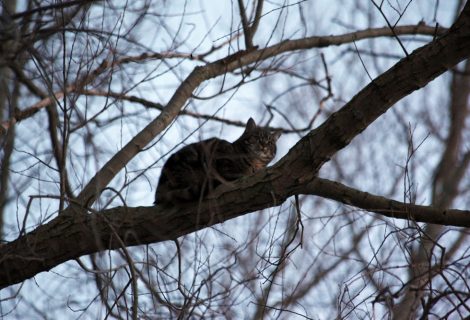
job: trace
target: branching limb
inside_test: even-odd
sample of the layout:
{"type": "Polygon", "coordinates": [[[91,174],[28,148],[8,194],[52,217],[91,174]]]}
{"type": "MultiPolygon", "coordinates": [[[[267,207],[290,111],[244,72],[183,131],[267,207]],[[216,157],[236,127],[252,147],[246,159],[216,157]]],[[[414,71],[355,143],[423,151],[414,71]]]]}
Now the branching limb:
{"type": "Polygon", "coordinates": [[[317,178],[311,183],[307,185],[302,193],[315,195],[327,198],[371,212],[377,213],[387,217],[435,224],[468,227],[470,226],[470,218],[469,211],[465,211],[450,209],[442,209],[437,207],[416,205],[393,200],[383,197],[360,191],[346,186],[340,183],[327,180],[325,179],[317,178]]]}
{"type": "Polygon", "coordinates": [[[353,189],[336,182],[318,178],[311,182],[300,185],[288,181],[279,173],[279,169],[270,168],[248,179],[241,179],[230,189],[221,188],[223,192],[216,198],[205,201],[197,205],[190,204],[180,207],[169,208],[153,207],[119,207],[91,213],[77,207],[66,209],[70,211],[74,210],[76,214],[64,214],[10,243],[0,246],[0,288],[23,281],[42,271],[46,271],[68,260],[103,250],[167,241],[254,211],[275,206],[294,194],[310,194],[324,197],[392,218],[447,225],[470,227],[470,212],[452,209],[444,210],[432,207],[407,204],[353,189]],[[278,190],[274,204],[270,187],[278,190]],[[214,215],[214,208],[225,208],[214,215]]]}

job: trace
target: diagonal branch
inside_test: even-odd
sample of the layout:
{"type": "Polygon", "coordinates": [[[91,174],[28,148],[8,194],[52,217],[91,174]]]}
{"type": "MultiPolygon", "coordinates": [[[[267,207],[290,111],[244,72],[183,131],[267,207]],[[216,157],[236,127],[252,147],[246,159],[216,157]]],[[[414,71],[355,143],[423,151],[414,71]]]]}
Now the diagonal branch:
{"type": "Polygon", "coordinates": [[[291,171],[290,178],[300,183],[313,179],[319,168],[337,152],[349,144],[351,140],[364,130],[395,103],[412,92],[423,87],[429,82],[444,72],[470,56],[470,3],[467,3],[460,16],[447,34],[416,50],[384,73],[376,78],[342,108],[327,119],[323,124],[299,141],[289,152],[290,157],[285,157],[274,166],[287,168],[291,171]]]}
{"type": "Polygon", "coordinates": [[[362,192],[331,181],[317,178],[310,183],[300,185],[287,181],[286,175],[279,175],[279,169],[270,168],[253,177],[239,180],[233,189],[222,191],[218,198],[213,198],[200,204],[188,204],[184,206],[171,208],[153,207],[118,207],[88,214],[87,210],[76,208],[78,215],[61,215],[46,224],[10,243],[0,246],[0,289],[25,280],[43,271],[47,271],[56,266],[71,259],[108,249],[116,249],[121,247],[147,244],[171,240],[207,227],[226,221],[253,211],[276,206],[283,202],[290,196],[297,194],[312,194],[325,197],[390,217],[402,219],[411,219],[418,222],[437,223],[459,226],[470,227],[470,211],[451,210],[443,210],[431,207],[407,204],[362,192]],[[274,194],[271,190],[273,179],[281,183],[286,181],[283,188],[274,194]]]}
{"type": "MultiPolygon", "coordinates": [[[[135,136],[103,166],[89,182],[78,196],[78,203],[91,205],[99,194],[122,168],[173,121],[190,98],[194,90],[203,82],[239,68],[286,52],[317,47],[326,47],[332,45],[337,45],[361,39],[372,37],[377,37],[383,34],[390,34],[390,30],[385,28],[366,30],[338,36],[322,37],[312,37],[295,40],[289,40],[263,49],[237,52],[227,57],[205,65],[196,67],[181,84],[159,116],[148,124],[144,129],[135,136]]],[[[412,86],[394,97],[393,101],[380,114],[385,112],[387,108],[410,92],[423,86],[447,69],[444,65],[440,65],[439,72],[427,81],[425,76],[421,85],[415,83],[407,84],[412,86]]],[[[416,78],[413,72],[410,73],[408,69],[412,70],[411,66],[421,57],[419,55],[410,62],[404,64],[400,69],[408,77],[416,78]]],[[[462,59],[454,56],[446,57],[445,54],[453,52],[450,48],[441,53],[436,61],[449,60],[450,65],[455,65],[452,61],[462,59]]],[[[448,37],[444,37],[434,41],[426,47],[431,46],[431,50],[446,44],[448,37]]],[[[390,87],[394,86],[394,74],[388,74],[385,81],[392,81],[390,87]]],[[[422,30],[420,26],[413,26],[409,31],[415,31],[422,30]]],[[[427,65],[433,63],[427,63],[422,67],[431,70],[437,70],[427,65]]],[[[368,85],[369,91],[375,91],[375,85],[368,85]]],[[[347,121],[356,117],[343,119],[347,121]]],[[[458,52],[463,56],[466,52],[458,52]]],[[[460,39],[461,32],[456,37],[460,39]]],[[[451,42],[457,42],[452,37],[451,42]]],[[[384,93],[380,92],[379,97],[384,93]]],[[[377,102],[381,103],[382,99],[377,102]]]]}
{"type": "MultiPolygon", "coordinates": [[[[278,54],[290,51],[319,47],[326,47],[332,45],[340,45],[360,40],[377,37],[389,36],[393,36],[389,28],[377,28],[367,29],[342,35],[313,37],[306,38],[295,40],[288,40],[269,48],[273,51],[278,51],[278,54]]],[[[131,56],[125,57],[116,61],[109,61],[105,60],[94,70],[88,74],[77,80],[75,84],[72,84],[67,88],[65,93],[74,92],[83,88],[85,84],[89,84],[98,76],[108,69],[125,63],[142,61],[150,59],[156,59],[160,60],[176,58],[197,59],[198,55],[189,54],[174,52],[175,53],[165,52],[163,53],[143,54],[136,56],[131,56]]],[[[30,117],[40,110],[50,105],[57,99],[61,99],[64,95],[64,91],[59,91],[50,96],[46,97],[30,106],[22,110],[16,110],[15,117],[0,123],[0,136],[4,135],[8,129],[12,124],[26,119],[30,117]]],[[[436,36],[443,35],[448,29],[440,27],[436,28],[420,24],[418,25],[410,25],[397,27],[394,29],[395,33],[402,35],[421,35],[436,36]]],[[[39,96],[31,85],[31,81],[24,78],[24,84],[34,93],[39,96]]],[[[266,59],[274,55],[267,55],[262,59],[266,59]]],[[[261,50],[252,52],[260,55],[261,50]]],[[[18,70],[11,66],[15,72],[18,70]]]]}

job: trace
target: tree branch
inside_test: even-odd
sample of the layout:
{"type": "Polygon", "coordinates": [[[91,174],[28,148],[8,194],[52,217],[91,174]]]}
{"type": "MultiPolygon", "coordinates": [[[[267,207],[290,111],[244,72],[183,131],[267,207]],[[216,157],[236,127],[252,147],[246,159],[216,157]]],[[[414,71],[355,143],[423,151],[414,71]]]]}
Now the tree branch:
{"type": "Polygon", "coordinates": [[[315,195],[327,198],[371,212],[374,212],[392,218],[443,225],[447,225],[463,227],[470,227],[470,211],[464,211],[453,209],[443,209],[430,206],[426,206],[404,203],[394,200],[364,192],[348,187],[340,183],[319,178],[317,178],[307,185],[302,193],[315,195]]]}
{"type": "Polygon", "coordinates": [[[243,0],[238,0],[238,4],[240,13],[241,21],[244,33],[245,45],[245,47],[247,50],[253,47],[252,35],[248,20],[246,13],[246,10],[243,3],[243,0]]]}
{"type": "Polygon", "coordinates": [[[262,13],[264,0],[258,0],[257,3],[255,14],[251,28],[251,32],[252,38],[256,32],[258,28],[262,13]]]}
{"type": "MultiPolygon", "coordinates": [[[[295,40],[288,40],[269,48],[272,51],[280,53],[302,49],[321,47],[326,47],[332,45],[339,45],[370,38],[385,36],[393,36],[389,28],[383,28],[367,29],[343,35],[312,37],[295,40]]],[[[96,69],[89,74],[77,80],[75,84],[70,85],[66,93],[72,92],[83,87],[84,85],[89,83],[108,68],[114,67],[118,65],[131,62],[136,62],[151,59],[159,59],[182,58],[194,60],[198,60],[198,55],[174,52],[176,53],[165,52],[163,53],[142,54],[138,56],[129,56],[113,62],[104,60],[96,69]]],[[[64,96],[64,92],[56,92],[53,96],[45,97],[41,100],[23,110],[18,110],[14,118],[1,122],[0,136],[5,134],[10,125],[28,118],[41,109],[46,107],[56,99],[60,99],[64,96]]],[[[395,33],[399,35],[419,35],[438,36],[443,34],[448,30],[441,27],[437,28],[420,24],[416,25],[401,26],[394,29],[395,33]]],[[[253,51],[253,54],[258,56],[257,58],[261,59],[260,53],[265,50],[261,49],[257,51],[253,51]]],[[[266,55],[261,58],[266,59],[274,55],[266,55]]]]}
{"type": "Polygon", "coordinates": [[[123,244],[129,246],[148,244],[171,240],[207,227],[226,221],[253,211],[276,206],[282,203],[289,197],[296,194],[311,194],[325,197],[393,218],[408,219],[421,222],[470,227],[470,211],[442,210],[431,207],[407,204],[353,189],[336,182],[318,178],[311,182],[300,186],[294,183],[284,184],[282,189],[272,190],[273,180],[283,183],[286,179],[286,175],[279,174],[279,168],[269,168],[251,177],[236,181],[234,188],[228,189],[223,188],[216,190],[217,194],[201,204],[193,203],[184,206],[171,208],[153,207],[119,207],[90,213],[85,209],[74,208],[74,214],[61,215],[46,224],[10,243],[0,246],[0,289],[25,280],[41,272],[46,271],[66,261],[104,250],[121,248],[123,244]]]}

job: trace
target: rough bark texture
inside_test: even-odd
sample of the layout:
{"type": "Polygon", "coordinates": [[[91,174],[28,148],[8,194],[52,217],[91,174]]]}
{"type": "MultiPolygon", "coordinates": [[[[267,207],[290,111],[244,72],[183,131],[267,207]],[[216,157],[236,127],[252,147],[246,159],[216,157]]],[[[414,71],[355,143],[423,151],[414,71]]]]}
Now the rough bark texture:
{"type": "Polygon", "coordinates": [[[431,207],[406,204],[352,189],[338,183],[318,178],[306,185],[286,184],[278,192],[273,192],[272,180],[282,183],[284,175],[279,175],[276,170],[271,168],[252,177],[239,180],[235,189],[218,189],[218,195],[201,204],[189,204],[183,207],[169,209],[160,207],[119,207],[92,213],[79,209],[70,210],[46,224],[10,243],[0,247],[0,288],[23,281],[41,272],[46,271],[66,261],[103,250],[120,248],[122,242],[127,246],[141,245],[175,239],[181,236],[231,219],[253,211],[278,205],[294,194],[314,194],[343,202],[366,210],[401,219],[410,219],[423,222],[447,224],[470,227],[470,211],[448,210],[444,211],[431,207]]]}

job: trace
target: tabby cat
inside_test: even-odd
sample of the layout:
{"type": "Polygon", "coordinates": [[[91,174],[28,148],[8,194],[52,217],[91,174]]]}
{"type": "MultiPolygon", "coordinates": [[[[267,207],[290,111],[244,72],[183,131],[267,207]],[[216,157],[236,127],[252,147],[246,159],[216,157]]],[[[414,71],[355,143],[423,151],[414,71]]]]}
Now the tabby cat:
{"type": "Polygon", "coordinates": [[[254,120],[250,118],[247,123],[244,133],[235,141],[231,143],[225,140],[214,138],[191,144],[184,147],[172,155],[163,166],[161,176],[156,191],[155,204],[174,204],[199,200],[205,197],[218,186],[251,174],[265,167],[274,157],[276,153],[276,142],[281,134],[280,130],[272,132],[265,128],[257,126],[254,120]]]}

